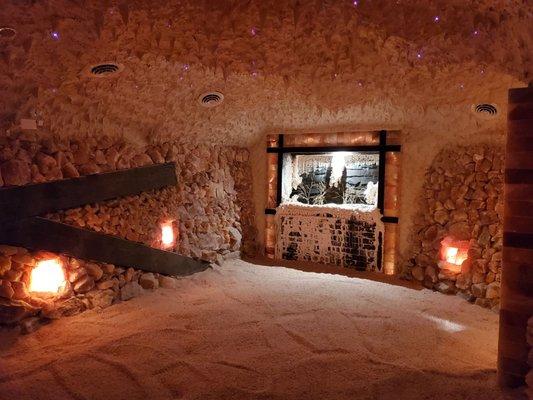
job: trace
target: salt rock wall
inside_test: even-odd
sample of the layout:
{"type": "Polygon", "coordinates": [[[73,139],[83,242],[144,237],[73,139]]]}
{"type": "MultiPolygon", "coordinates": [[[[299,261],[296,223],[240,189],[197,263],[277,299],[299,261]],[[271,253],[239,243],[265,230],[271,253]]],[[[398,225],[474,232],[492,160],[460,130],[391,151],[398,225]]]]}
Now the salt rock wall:
{"type": "Polygon", "coordinates": [[[172,288],[175,284],[175,278],[152,273],[146,273],[130,267],[125,268],[107,264],[91,262],[43,251],[31,252],[23,248],[0,245],[0,325],[19,325],[24,333],[32,332],[42,323],[65,316],[71,316],[90,309],[100,309],[105,308],[119,301],[125,301],[139,295],[145,290],[153,290],[159,287],[172,288]],[[28,291],[31,271],[40,260],[57,259],[65,271],[66,284],[61,288],[58,294],[53,296],[33,295],[28,291]]]}
{"type": "MultiPolygon", "coordinates": [[[[251,175],[248,160],[248,150],[235,147],[185,144],[177,141],[138,146],[117,139],[103,138],[70,139],[50,137],[41,140],[35,133],[20,132],[0,139],[0,186],[10,186],[49,181],[158,163],[176,162],[177,186],[59,212],[46,217],[65,223],[117,236],[160,248],[160,223],[169,219],[177,221],[179,236],[174,251],[184,255],[213,262],[220,261],[224,258],[237,256],[239,251],[248,254],[255,253],[255,239],[254,214],[251,204],[251,175]]],[[[35,315],[46,316],[67,315],[100,305],[129,298],[139,292],[139,287],[156,288],[165,277],[142,273],[133,269],[73,259],[58,254],[66,270],[69,285],[58,298],[44,304],[28,295],[29,272],[43,254],[9,246],[0,246],[0,322],[16,323],[35,315]]]]}
{"type": "Polygon", "coordinates": [[[251,205],[248,200],[251,196],[251,178],[248,163],[248,150],[235,147],[192,145],[175,142],[165,142],[141,147],[111,138],[64,139],[50,138],[39,141],[36,134],[20,134],[15,137],[0,139],[0,185],[7,186],[42,182],[165,162],[175,162],[178,179],[178,186],[63,211],[48,217],[65,223],[115,235],[150,245],[157,245],[161,220],[171,218],[179,222],[179,241],[175,250],[181,254],[216,262],[217,254],[240,250],[241,240],[245,252],[254,252],[253,215],[251,205]]]}
{"type": "Polygon", "coordinates": [[[504,147],[492,145],[479,145],[470,147],[458,147],[442,150],[436,157],[426,174],[419,206],[420,211],[415,217],[408,258],[404,266],[408,275],[421,282],[427,287],[448,294],[456,293],[481,306],[497,309],[499,304],[503,231],[503,193],[504,147]],[[438,265],[441,242],[445,237],[451,237],[456,240],[469,240],[468,258],[463,262],[460,273],[454,273],[444,269],[440,269],[438,265]]]}

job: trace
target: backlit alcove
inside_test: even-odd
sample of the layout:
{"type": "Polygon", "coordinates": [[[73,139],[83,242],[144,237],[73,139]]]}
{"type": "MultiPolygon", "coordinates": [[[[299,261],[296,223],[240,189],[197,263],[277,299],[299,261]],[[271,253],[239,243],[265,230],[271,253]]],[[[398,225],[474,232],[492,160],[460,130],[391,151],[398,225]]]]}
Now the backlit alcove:
{"type": "Polygon", "coordinates": [[[394,274],[395,270],[399,196],[398,189],[401,145],[399,132],[373,131],[367,132],[286,135],[268,136],[268,199],[266,235],[267,239],[266,254],[272,258],[310,261],[364,270],[376,271],[394,274]]]}

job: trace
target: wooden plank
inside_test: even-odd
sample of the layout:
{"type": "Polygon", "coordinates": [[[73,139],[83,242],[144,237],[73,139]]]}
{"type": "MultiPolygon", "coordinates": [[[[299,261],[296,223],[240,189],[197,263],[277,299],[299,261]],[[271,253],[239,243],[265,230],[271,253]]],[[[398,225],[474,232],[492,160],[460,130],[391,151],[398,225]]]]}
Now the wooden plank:
{"type": "Polygon", "coordinates": [[[527,226],[528,221],[518,227],[520,231],[516,232],[509,214],[511,209],[516,216],[516,205],[528,205],[533,195],[533,187],[529,171],[533,170],[533,152],[530,146],[515,151],[516,144],[524,141],[524,136],[530,137],[533,129],[533,117],[532,108],[527,104],[533,104],[533,88],[521,88],[509,90],[508,137],[509,145],[506,151],[505,199],[502,272],[501,279],[501,295],[500,328],[498,358],[498,377],[501,385],[512,387],[523,385],[528,371],[527,358],[529,347],[526,341],[527,319],[531,314],[531,301],[533,293],[530,283],[532,278],[533,262],[530,257],[523,257],[533,251],[533,233],[523,232],[527,226]]]}
{"type": "Polygon", "coordinates": [[[205,270],[209,267],[209,263],[200,261],[174,253],[152,248],[143,244],[126,240],[116,236],[104,234],[63,224],[39,217],[32,217],[11,224],[0,232],[0,243],[23,247],[34,250],[45,250],[58,253],[63,253],[73,257],[135,268],[150,272],[156,272],[168,275],[187,275],[205,270]]]}
{"type": "Polygon", "coordinates": [[[506,153],[506,169],[533,169],[533,159],[531,156],[531,151],[527,150],[523,151],[519,151],[507,150],[506,153]]]}
{"type": "Polygon", "coordinates": [[[528,120],[533,119],[533,101],[517,104],[513,106],[509,107],[508,114],[508,120],[528,120]]]}
{"type": "Polygon", "coordinates": [[[273,148],[267,148],[267,153],[283,153],[306,154],[312,154],[334,152],[342,151],[343,152],[347,151],[364,152],[377,152],[381,151],[390,152],[397,152],[401,151],[401,145],[387,145],[383,146],[377,145],[361,145],[359,146],[321,146],[295,147],[273,148]]]}
{"type": "Polygon", "coordinates": [[[533,234],[533,215],[529,216],[514,216],[509,214],[504,218],[504,231],[508,232],[524,234],[533,234]]]}
{"type": "Polygon", "coordinates": [[[520,152],[528,152],[533,151],[533,131],[529,136],[524,135],[522,136],[517,135],[511,136],[513,137],[508,138],[506,148],[509,153],[520,152]]]}
{"type": "Polygon", "coordinates": [[[0,222],[29,217],[111,199],[118,197],[138,194],[144,191],[153,190],[177,184],[177,180],[174,163],[167,163],[86,176],[38,184],[32,184],[24,186],[5,188],[0,189],[0,222]]]}
{"type": "MultiPolygon", "coordinates": [[[[511,310],[501,309],[500,312],[500,321],[510,326],[517,326],[522,328],[527,325],[528,321],[528,315],[511,310]]],[[[521,341],[526,339],[525,335],[519,340],[521,341]]]]}
{"type": "Polygon", "coordinates": [[[510,108],[511,107],[516,104],[532,102],[533,96],[533,87],[523,87],[521,88],[515,88],[509,89],[508,94],[508,98],[510,108]]]}
{"type": "Polygon", "coordinates": [[[513,131],[513,136],[531,136],[533,133],[533,129],[531,126],[530,120],[508,120],[508,129],[513,131]]]}
{"type": "Polygon", "coordinates": [[[507,201],[506,205],[505,212],[507,216],[518,217],[533,217],[531,210],[533,210],[533,198],[529,201],[527,200],[507,201]]]}
{"type": "MultiPolygon", "coordinates": [[[[533,185],[527,184],[505,184],[505,197],[507,201],[526,201],[533,198],[533,185]]],[[[533,166],[533,157],[531,157],[531,162],[533,166]]]]}
{"type": "Polygon", "coordinates": [[[528,365],[527,360],[519,360],[513,359],[506,357],[499,357],[499,366],[503,369],[509,374],[516,376],[518,378],[522,378],[520,386],[524,385],[523,384],[523,378],[529,370],[529,366],[528,365]]]}
{"type": "Polygon", "coordinates": [[[505,247],[521,248],[528,249],[533,249],[533,234],[529,234],[510,232],[504,232],[503,243],[505,247]]]}
{"type": "MultiPolygon", "coordinates": [[[[533,184],[533,169],[505,169],[505,184],[533,184]]],[[[533,151],[533,146],[530,150],[533,151]]]]}

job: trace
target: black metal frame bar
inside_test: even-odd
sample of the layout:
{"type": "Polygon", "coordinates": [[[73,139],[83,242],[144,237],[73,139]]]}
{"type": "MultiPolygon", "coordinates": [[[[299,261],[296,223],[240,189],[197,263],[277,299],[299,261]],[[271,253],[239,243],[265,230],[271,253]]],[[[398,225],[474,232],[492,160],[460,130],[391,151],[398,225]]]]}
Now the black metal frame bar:
{"type": "Polygon", "coordinates": [[[386,156],[385,147],[386,149],[387,133],[385,130],[379,131],[379,147],[383,149],[379,151],[379,171],[378,194],[377,207],[379,208],[382,215],[384,214],[384,200],[385,178],[386,156]]]}
{"type": "MultiPolygon", "coordinates": [[[[276,204],[278,207],[281,203],[282,197],[282,190],[283,158],[283,154],[279,152],[278,156],[277,165],[277,193],[276,204]]],[[[279,145],[282,149],[284,145],[284,135],[279,133],[278,138],[278,147],[279,145]]]]}
{"type": "Polygon", "coordinates": [[[267,147],[267,153],[280,153],[303,154],[309,154],[329,152],[346,151],[369,152],[378,152],[383,151],[388,152],[401,151],[401,145],[383,145],[356,146],[340,146],[300,147],[267,147]]]}
{"type": "MultiPolygon", "coordinates": [[[[379,153],[379,168],[378,207],[383,215],[384,213],[384,203],[386,155],[387,152],[401,152],[401,145],[387,145],[387,131],[382,129],[379,133],[379,145],[357,146],[343,146],[289,147],[284,147],[284,134],[278,134],[278,147],[267,147],[267,153],[274,153],[278,154],[277,167],[277,194],[276,202],[278,207],[281,203],[282,197],[282,180],[283,158],[284,154],[316,154],[328,152],[349,151],[379,153]]],[[[399,217],[383,216],[382,221],[388,223],[399,223],[399,217]]],[[[265,214],[270,215],[275,215],[277,210],[270,208],[265,208],[265,214]]]]}

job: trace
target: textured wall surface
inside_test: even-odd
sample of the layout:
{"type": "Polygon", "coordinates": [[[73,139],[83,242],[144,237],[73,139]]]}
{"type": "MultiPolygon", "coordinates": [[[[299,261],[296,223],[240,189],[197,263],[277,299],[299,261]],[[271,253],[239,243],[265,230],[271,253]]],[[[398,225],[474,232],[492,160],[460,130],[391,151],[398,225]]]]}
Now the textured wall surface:
{"type": "Polygon", "coordinates": [[[125,268],[107,264],[91,262],[43,251],[29,252],[25,249],[0,244],[0,326],[20,326],[24,333],[28,333],[38,328],[41,323],[65,316],[70,316],[91,309],[100,309],[105,308],[119,301],[125,301],[139,295],[145,290],[152,290],[160,287],[174,287],[175,278],[152,273],[144,273],[131,267],[125,268]],[[31,272],[40,262],[54,260],[62,266],[65,282],[56,295],[30,292],[31,272]]]}
{"type": "MultiPolygon", "coordinates": [[[[248,201],[251,176],[248,166],[248,150],[222,146],[181,144],[176,141],[140,146],[107,137],[80,139],[39,138],[36,132],[22,132],[2,139],[0,150],[0,161],[1,181],[5,186],[47,181],[164,162],[175,161],[178,180],[178,186],[161,190],[64,211],[50,217],[61,221],[156,246],[161,222],[165,219],[176,219],[179,223],[180,239],[177,250],[182,254],[215,261],[217,252],[237,250],[241,242],[241,219],[246,222],[245,234],[253,242],[253,213],[248,201]]],[[[253,243],[246,245],[248,250],[253,250],[253,243]]]]}
{"type": "Polygon", "coordinates": [[[414,223],[410,244],[409,257],[405,265],[409,273],[426,286],[447,293],[458,293],[482,306],[495,308],[499,305],[503,236],[503,148],[496,146],[485,146],[458,147],[441,151],[432,163],[426,174],[421,197],[418,202],[419,208],[414,223]],[[469,242],[468,259],[463,263],[458,273],[451,272],[438,266],[441,242],[446,237],[469,242]]]}
{"type": "MultiPolygon", "coordinates": [[[[114,235],[161,248],[161,223],[170,220],[176,221],[180,236],[173,250],[181,254],[214,262],[226,257],[237,257],[239,250],[251,255],[255,251],[254,214],[251,204],[251,175],[248,162],[249,154],[247,149],[221,146],[180,144],[176,141],[139,146],[107,137],[79,139],[54,137],[42,138],[37,132],[16,132],[0,140],[0,187],[17,186],[165,162],[175,162],[178,181],[176,186],[59,212],[48,217],[68,224],[114,235]]],[[[135,265],[121,266],[89,262],[40,251],[29,252],[25,249],[0,245],[0,324],[21,324],[25,330],[33,330],[40,320],[74,314],[91,308],[108,306],[117,301],[129,299],[146,289],[154,289],[160,285],[173,285],[172,279],[135,270],[135,265]],[[31,271],[39,260],[58,257],[65,269],[68,283],[58,297],[43,299],[28,292],[31,271]]]]}
{"type": "Polygon", "coordinates": [[[216,1],[119,1],[115,2],[48,0],[39,2],[6,0],[0,11],[0,25],[14,27],[19,32],[13,40],[1,37],[0,116],[1,124],[18,123],[19,118],[34,118],[42,122],[44,127],[57,134],[126,135],[137,139],[158,136],[185,135],[192,139],[240,144],[251,143],[267,129],[301,129],[377,122],[423,126],[425,135],[439,130],[436,123],[452,116],[456,128],[474,123],[469,113],[470,104],[480,102],[497,102],[504,110],[506,88],[531,80],[532,33],[530,29],[531,11],[524,1],[457,1],[435,2],[419,0],[398,3],[386,0],[359,1],[356,7],[352,1],[319,1],[297,2],[288,0],[216,1]],[[117,61],[125,68],[116,78],[89,78],[84,73],[87,67],[106,61],[117,61]],[[207,110],[195,102],[199,94],[210,89],[219,89],[227,96],[223,107],[207,110]]]}
{"type": "MultiPolygon", "coordinates": [[[[441,130],[425,136],[423,127],[414,127],[407,124],[402,132],[402,161],[399,186],[400,190],[399,256],[404,259],[409,256],[409,238],[413,229],[414,220],[419,209],[419,200],[423,193],[423,187],[426,173],[437,156],[441,151],[463,145],[476,146],[482,143],[490,143],[497,147],[501,157],[504,152],[505,128],[494,129],[490,128],[495,121],[479,121],[473,126],[455,129],[452,125],[453,119],[451,115],[444,125],[433,115],[423,123],[429,124],[435,120],[435,125],[431,128],[441,130]]],[[[250,148],[251,154],[250,161],[253,175],[254,195],[254,201],[256,209],[256,218],[258,229],[258,241],[264,245],[264,232],[265,226],[264,209],[267,203],[267,176],[266,137],[250,148]]],[[[387,128],[392,125],[374,123],[373,129],[387,128]]],[[[364,126],[355,130],[364,130],[364,126]]],[[[325,134],[329,130],[324,130],[325,134]]]]}
{"type": "Polygon", "coordinates": [[[404,153],[400,234],[400,250],[405,252],[424,172],[441,148],[500,136],[505,132],[506,96],[508,87],[524,86],[531,78],[532,33],[530,8],[524,1],[423,1],[397,2],[385,0],[359,1],[319,1],[297,2],[287,0],[217,1],[119,1],[115,2],[48,0],[39,2],[7,0],[0,10],[0,25],[14,27],[18,33],[13,39],[0,37],[0,107],[0,123],[8,129],[22,118],[35,119],[45,130],[59,135],[122,136],[144,145],[160,137],[251,146],[259,241],[263,241],[264,221],[264,134],[318,131],[335,132],[374,129],[401,129],[404,153]],[[125,68],[116,77],[90,79],[85,73],[87,67],[105,61],[116,61],[125,68]],[[221,90],[226,100],[220,107],[205,109],[196,102],[198,95],[207,90],[221,90]],[[479,118],[471,112],[472,104],[497,103],[500,113],[493,119],[479,118]]]}

